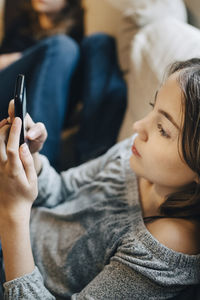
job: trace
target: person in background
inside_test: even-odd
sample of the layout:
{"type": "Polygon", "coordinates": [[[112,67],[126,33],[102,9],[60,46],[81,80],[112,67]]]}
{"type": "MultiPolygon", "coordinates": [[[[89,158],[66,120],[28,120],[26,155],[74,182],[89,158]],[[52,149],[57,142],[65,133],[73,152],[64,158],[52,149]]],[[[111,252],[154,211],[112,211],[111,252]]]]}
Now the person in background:
{"type": "Polygon", "coordinates": [[[35,121],[42,120],[47,128],[49,132],[47,143],[43,151],[55,166],[59,149],[60,132],[62,128],[66,110],[70,101],[70,88],[72,77],[74,76],[80,57],[79,47],[76,41],[80,41],[83,35],[83,12],[80,1],[27,1],[21,0],[15,4],[11,1],[7,0],[5,3],[5,13],[4,38],[1,45],[0,52],[0,65],[1,69],[0,76],[0,115],[2,119],[7,113],[7,107],[9,99],[13,97],[15,81],[17,74],[22,73],[26,75],[27,93],[27,102],[28,110],[35,121]],[[12,61],[17,58],[16,62],[12,61]]]}
{"type": "Polygon", "coordinates": [[[90,37],[84,37],[84,12],[82,7],[81,0],[47,0],[43,1],[37,0],[21,0],[16,2],[5,0],[5,27],[4,37],[0,49],[0,117],[4,118],[7,113],[7,106],[9,101],[13,96],[14,85],[17,74],[22,73],[26,75],[28,110],[35,122],[42,121],[48,130],[47,142],[42,151],[54,166],[58,167],[58,163],[60,151],[60,138],[61,132],[76,107],[77,102],[81,101],[83,108],[81,113],[80,130],[75,144],[76,164],[88,160],[104,152],[116,142],[117,136],[123,117],[126,105],[126,86],[118,65],[114,38],[104,34],[97,34],[90,37]],[[110,128],[104,138],[102,134],[107,126],[110,128]]]}
{"type": "Polygon", "coordinates": [[[169,299],[190,287],[198,284],[200,276],[200,241],[199,237],[200,223],[200,187],[199,183],[200,169],[200,100],[200,59],[194,58],[186,61],[174,63],[171,67],[167,78],[155,94],[155,98],[150,104],[153,110],[144,118],[136,122],[133,127],[135,134],[131,137],[113,147],[104,155],[78,167],[59,174],[50,166],[48,160],[38,153],[46,138],[47,134],[44,125],[35,123],[27,115],[29,147],[25,144],[19,147],[21,123],[19,118],[14,118],[13,101],[9,107],[9,118],[1,121],[0,126],[1,145],[0,150],[0,231],[5,269],[4,300],[31,299],[37,300],[53,299],[169,299]]]}

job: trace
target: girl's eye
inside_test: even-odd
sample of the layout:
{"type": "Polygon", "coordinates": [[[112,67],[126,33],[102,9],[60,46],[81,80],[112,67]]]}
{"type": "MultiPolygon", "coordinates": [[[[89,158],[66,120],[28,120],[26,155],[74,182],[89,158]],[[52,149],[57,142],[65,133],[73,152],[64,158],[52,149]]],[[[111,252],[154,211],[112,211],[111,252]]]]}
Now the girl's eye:
{"type": "Polygon", "coordinates": [[[167,138],[170,138],[169,134],[164,130],[161,124],[158,124],[157,126],[161,135],[167,138]]]}

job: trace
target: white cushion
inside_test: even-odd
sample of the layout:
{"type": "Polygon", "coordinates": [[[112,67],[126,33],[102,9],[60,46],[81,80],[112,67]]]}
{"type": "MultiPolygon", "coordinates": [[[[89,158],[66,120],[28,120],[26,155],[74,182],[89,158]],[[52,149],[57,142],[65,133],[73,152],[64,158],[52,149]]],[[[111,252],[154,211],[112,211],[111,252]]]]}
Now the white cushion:
{"type": "Polygon", "coordinates": [[[165,19],[167,17],[173,17],[180,21],[187,22],[187,15],[185,6],[183,0],[118,0],[106,0],[109,2],[116,8],[120,10],[122,14],[121,24],[119,24],[119,32],[117,40],[118,44],[118,52],[121,69],[125,72],[129,71],[130,48],[130,44],[136,32],[146,25],[165,19]]]}
{"type": "Polygon", "coordinates": [[[186,21],[187,17],[185,7],[182,0],[107,0],[114,6],[122,11],[123,15],[127,17],[131,17],[137,26],[143,26],[158,19],[162,19],[167,16],[172,16],[182,21],[186,21]]]}

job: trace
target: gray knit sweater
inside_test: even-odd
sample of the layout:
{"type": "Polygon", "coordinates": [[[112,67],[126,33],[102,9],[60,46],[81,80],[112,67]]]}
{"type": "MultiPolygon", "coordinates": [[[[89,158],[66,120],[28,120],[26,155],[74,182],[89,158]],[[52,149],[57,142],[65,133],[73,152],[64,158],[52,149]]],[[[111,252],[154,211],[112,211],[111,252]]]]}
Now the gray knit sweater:
{"type": "Polygon", "coordinates": [[[31,228],[32,248],[36,266],[33,272],[4,284],[4,298],[11,300],[25,299],[29,300],[66,299],[100,299],[105,300],[120,299],[168,299],[189,285],[198,284],[200,276],[200,255],[188,255],[176,252],[164,246],[150,234],[143,222],[139,200],[136,176],[129,167],[130,149],[132,141],[129,139],[116,145],[103,156],[81,166],[67,171],[59,175],[49,165],[48,161],[43,156],[43,170],[39,177],[39,194],[32,211],[31,222],[31,228]]]}

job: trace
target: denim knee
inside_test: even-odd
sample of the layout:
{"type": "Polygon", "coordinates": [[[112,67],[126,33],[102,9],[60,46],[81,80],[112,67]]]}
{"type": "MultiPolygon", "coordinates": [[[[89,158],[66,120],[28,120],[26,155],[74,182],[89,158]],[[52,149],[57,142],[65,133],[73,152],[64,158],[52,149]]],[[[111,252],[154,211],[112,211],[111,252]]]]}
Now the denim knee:
{"type": "Polygon", "coordinates": [[[50,41],[46,41],[48,42],[46,43],[50,42],[51,46],[53,45],[54,48],[61,54],[65,54],[67,53],[68,55],[72,54],[77,55],[79,52],[79,47],[76,41],[71,38],[71,37],[64,35],[59,34],[61,35],[56,35],[52,37],[49,38],[50,41]]]}
{"type": "Polygon", "coordinates": [[[76,41],[71,38],[70,37],[63,34],[58,34],[60,35],[55,35],[44,39],[37,44],[36,47],[40,48],[40,51],[42,48],[44,52],[49,54],[53,54],[55,58],[56,55],[58,59],[65,64],[66,59],[68,63],[70,60],[72,64],[77,62],[80,57],[80,51],[79,46],[76,41]]]}
{"type": "Polygon", "coordinates": [[[96,33],[84,38],[81,45],[83,47],[84,51],[89,51],[91,47],[91,49],[103,49],[107,50],[109,49],[113,50],[113,49],[115,46],[115,39],[111,36],[107,34],[103,33],[96,33]]]}

